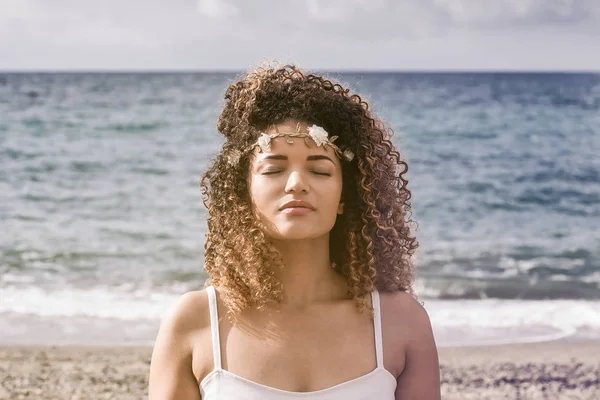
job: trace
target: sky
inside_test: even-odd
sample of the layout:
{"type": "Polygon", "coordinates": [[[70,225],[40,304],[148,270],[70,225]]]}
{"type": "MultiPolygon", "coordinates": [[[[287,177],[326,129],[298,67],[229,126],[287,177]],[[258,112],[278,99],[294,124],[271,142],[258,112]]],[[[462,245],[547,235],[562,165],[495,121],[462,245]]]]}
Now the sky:
{"type": "Polygon", "coordinates": [[[441,70],[600,71],[600,0],[0,0],[0,70],[79,70],[243,70],[269,60],[296,64],[304,68],[327,70],[399,70],[436,71],[441,70]]]}

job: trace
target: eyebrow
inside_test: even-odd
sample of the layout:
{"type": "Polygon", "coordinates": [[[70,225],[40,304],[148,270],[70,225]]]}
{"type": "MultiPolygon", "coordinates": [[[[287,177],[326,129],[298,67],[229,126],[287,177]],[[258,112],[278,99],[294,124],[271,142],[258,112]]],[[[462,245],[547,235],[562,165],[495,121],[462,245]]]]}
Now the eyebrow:
{"type": "MultiPolygon", "coordinates": [[[[288,157],[284,155],[279,154],[276,154],[272,155],[268,155],[266,156],[262,159],[259,161],[262,162],[268,160],[283,160],[287,161],[288,157]]],[[[335,164],[335,162],[329,157],[325,155],[311,155],[306,158],[307,161],[328,160],[331,162],[335,164]]]]}

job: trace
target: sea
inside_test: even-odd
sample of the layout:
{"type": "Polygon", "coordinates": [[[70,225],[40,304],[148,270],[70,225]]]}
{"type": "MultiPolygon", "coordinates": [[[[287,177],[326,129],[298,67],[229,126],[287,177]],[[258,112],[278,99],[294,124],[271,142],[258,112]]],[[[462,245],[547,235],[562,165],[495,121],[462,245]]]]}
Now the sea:
{"type": "MultiPolygon", "coordinates": [[[[161,320],[184,292],[201,289],[207,276],[202,267],[207,214],[202,204],[199,182],[202,173],[223,142],[215,126],[226,86],[238,77],[234,72],[207,73],[0,73],[0,345],[67,344],[152,345],[161,320]]],[[[374,112],[394,129],[393,143],[406,157],[416,235],[420,243],[415,259],[417,269],[416,294],[429,314],[439,346],[470,346],[561,339],[600,338],[600,73],[438,73],[326,72],[328,76],[349,86],[371,104],[374,112]]]]}

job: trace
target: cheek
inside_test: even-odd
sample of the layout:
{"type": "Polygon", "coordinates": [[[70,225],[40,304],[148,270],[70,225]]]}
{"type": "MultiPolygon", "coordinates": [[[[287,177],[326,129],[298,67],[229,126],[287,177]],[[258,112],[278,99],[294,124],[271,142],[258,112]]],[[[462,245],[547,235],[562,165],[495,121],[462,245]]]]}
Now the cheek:
{"type": "Polygon", "coordinates": [[[322,196],[326,200],[328,212],[337,212],[337,209],[341,200],[341,196],[342,192],[341,182],[337,182],[332,185],[327,187],[326,192],[326,196],[322,196]]]}
{"type": "Polygon", "coordinates": [[[256,210],[263,211],[263,212],[267,210],[265,209],[268,205],[268,201],[270,197],[269,191],[269,187],[258,177],[251,177],[249,180],[249,191],[252,207],[256,210]]]}
{"type": "Polygon", "coordinates": [[[251,177],[250,177],[248,181],[248,186],[251,203],[255,206],[260,196],[261,192],[258,188],[260,187],[260,185],[256,180],[251,177]]]}

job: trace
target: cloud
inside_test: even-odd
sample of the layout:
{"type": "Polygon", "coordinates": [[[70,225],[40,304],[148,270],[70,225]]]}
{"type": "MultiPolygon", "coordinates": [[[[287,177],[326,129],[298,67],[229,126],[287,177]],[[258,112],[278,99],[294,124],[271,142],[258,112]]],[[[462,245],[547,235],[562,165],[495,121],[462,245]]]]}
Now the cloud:
{"type": "Polygon", "coordinates": [[[575,27],[582,25],[594,27],[600,32],[600,1],[596,0],[419,0],[406,0],[402,1],[384,0],[371,1],[363,0],[305,0],[311,18],[322,28],[328,27],[327,31],[369,38],[387,35],[406,37],[423,37],[436,36],[452,30],[467,30],[472,31],[515,28],[535,29],[554,26],[575,27]]]}
{"type": "Polygon", "coordinates": [[[457,26],[472,28],[479,28],[521,26],[529,26],[534,27],[542,25],[564,24],[571,25],[592,21],[598,22],[600,18],[600,2],[593,0],[490,0],[486,1],[470,0],[433,0],[433,6],[446,13],[451,21],[457,26]]]}
{"type": "Polygon", "coordinates": [[[0,18],[5,19],[10,19],[25,18],[32,14],[28,0],[0,0],[0,18]]]}
{"type": "Polygon", "coordinates": [[[514,60],[516,68],[531,62],[523,61],[554,43],[563,47],[554,50],[571,55],[573,63],[590,63],[592,55],[600,52],[594,45],[600,32],[600,0],[415,0],[226,0],[0,0],[0,68],[120,68],[244,68],[264,58],[299,60],[308,64],[331,68],[346,66],[350,68],[371,67],[375,65],[429,65],[430,70],[449,63],[452,54],[459,54],[465,64],[480,63],[480,54],[490,48],[502,48],[507,54],[497,56],[499,60],[514,60]]]}
{"type": "Polygon", "coordinates": [[[172,0],[168,3],[160,0],[133,0],[125,2],[118,0],[88,1],[84,2],[77,0],[54,0],[50,2],[43,0],[0,0],[0,2],[21,3],[21,10],[18,15],[13,11],[6,14],[0,14],[0,43],[14,46],[19,42],[23,44],[55,46],[59,47],[78,46],[114,46],[118,47],[137,46],[158,46],[207,34],[209,25],[200,24],[192,2],[181,0],[172,0]]]}
{"type": "Polygon", "coordinates": [[[355,17],[357,13],[373,13],[379,11],[387,6],[387,0],[374,0],[370,1],[360,0],[306,0],[306,6],[310,16],[316,20],[329,21],[342,21],[350,17],[355,17]]]}
{"type": "Polygon", "coordinates": [[[381,0],[371,2],[358,0],[344,1],[306,0],[310,16],[315,23],[315,27],[321,32],[334,36],[343,37],[350,37],[357,40],[370,40],[374,38],[406,37],[410,38],[430,36],[436,34],[446,27],[445,21],[436,9],[431,7],[426,1],[410,0],[400,2],[381,0]]]}
{"type": "Polygon", "coordinates": [[[238,14],[238,8],[234,5],[224,0],[197,0],[197,11],[202,14],[208,17],[215,18],[231,17],[238,14]]]}
{"type": "Polygon", "coordinates": [[[454,31],[486,32],[495,30],[506,31],[511,28],[529,30],[557,27],[561,29],[586,29],[591,32],[600,32],[600,1],[596,0],[404,0],[314,0],[273,2],[264,0],[247,1],[243,0],[207,0],[214,6],[235,9],[235,18],[231,12],[227,19],[240,35],[250,35],[254,37],[269,34],[278,34],[286,37],[305,34],[306,40],[317,39],[328,41],[346,40],[363,41],[399,39],[420,39],[444,36],[454,31]]]}

